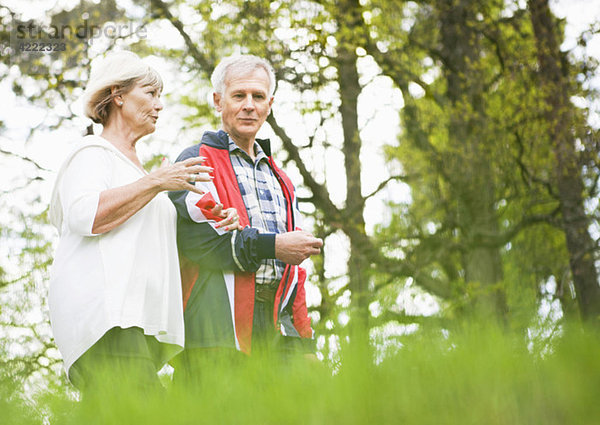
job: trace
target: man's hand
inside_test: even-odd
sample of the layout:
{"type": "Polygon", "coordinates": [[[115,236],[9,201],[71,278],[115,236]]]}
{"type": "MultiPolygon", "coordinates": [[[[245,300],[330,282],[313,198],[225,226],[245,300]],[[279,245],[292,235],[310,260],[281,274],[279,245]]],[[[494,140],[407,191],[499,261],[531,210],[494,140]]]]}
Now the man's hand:
{"type": "Polygon", "coordinates": [[[309,233],[302,231],[294,231],[286,233],[277,234],[275,240],[275,252],[276,258],[287,264],[298,265],[310,256],[319,254],[324,242],[320,239],[315,237],[309,233]]]}

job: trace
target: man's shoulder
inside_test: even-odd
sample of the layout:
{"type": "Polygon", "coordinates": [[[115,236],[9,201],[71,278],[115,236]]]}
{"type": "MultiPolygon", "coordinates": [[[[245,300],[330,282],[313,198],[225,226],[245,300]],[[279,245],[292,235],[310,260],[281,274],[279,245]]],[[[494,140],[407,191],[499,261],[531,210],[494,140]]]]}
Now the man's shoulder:
{"type": "Polygon", "coordinates": [[[229,137],[227,133],[221,129],[217,131],[205,131],[203,135],[201,140],[200,145],[203,146],[220,149],[229,150],[229,137]]]}
{"type": "Polygon", "coordinates": [[[221,130],[217,131],[205,131],[201,139],[200,143],[187,147],[181,152],[176,161],[182,161],[189,158],[199,156],[202,149],[212,148],[228,150],[228,138],[226,133],[221,130]]]}
{"type": "Polygon", "coordinates": [[[201,144],[202,143],[198,143],[198,144],[193,145],[186,148],[180,153],[176,160],[176,162],[184,161],[185,160],[192,157],[196,157],[199,156],[199,151],[201,144]]]}

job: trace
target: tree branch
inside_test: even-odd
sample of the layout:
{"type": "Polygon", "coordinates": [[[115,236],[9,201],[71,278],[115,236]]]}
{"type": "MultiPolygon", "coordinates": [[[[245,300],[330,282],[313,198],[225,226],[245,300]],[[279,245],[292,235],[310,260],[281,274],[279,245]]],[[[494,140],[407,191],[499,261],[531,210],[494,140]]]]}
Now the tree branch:
{"type": "Polygon", "coordinates": [[[4,154],[8,156],[12,156],[28,162],[32,164],[38,169],[42,171],[46,171],[49,172],[50,170],[42,166],[34,160],[30,158],[13,152],[7,151],[3,149],[0,148],[0,153],[4,154]]]}
{"type": "MultiPolygon", "coordinates": [[[[0,191],[0,193],[5,194],[12,193],[18,190],[24,189],[28,187],[29,185],[35,181],[45,180],[42,177],[38,176],[29,180],[21,186],[15,187],[5,190],[0,191]]],[[[1,287],[2,283],[0,283],[1,287]]]]}
{"type": "Polygon", "coordinates": [[[214,64],[204,55],[199,51],[197,47],[191,39],[189,35],[185,30],[183,23],[170,12],[168,5],[161,0],[150,0],[151,6],[156,10],[162,13],[162,17],[171,22],[183,39],[188,49],[190,54],[202,70],[209,72],[214,68],[214,64]]]}
{"type": "Polygon", "coordinates": [[[415,176],[408,176],[396,175],[388,178],[380,183],[376,189],[372,192],[364,197],[365,200],[370,198],[375,195],[384,188],[385,188],[390,181],[398,180],[401,181],[405,181],[409,180],[415,176]]]}
{"type": "Polygon", "coordinates": [[[298,149],[282,127],[280,127],[272,113],[268,116],[267,121],[275,133],[281,140],[285,149],[298,168],[305,184],[312,192],[315,205],[322,209],[326,215],[335,220],[336,219],[341,221],[342,215],[341,211],[334,205],[325,186],[316,181],[306,167],[300,156],[298,149]]]}
{"type": "Polygon", "coordinates": [[[547,190],[551,197],[558,199],[558,195],[555,191],[552,185],[547,181],[539,178],[532,174],[524,163],[522,159],[524,155],[524,150],[525,150],[523,141],[518,131],[515,131],[514,133],[519,153],[515,160],[521,172],[522,177],[526,185],[530,187],[530,181],[541,185],[547,190]]]}
{"type": "Polygon", "coordinates": [[[448,320],[437,316],[410,315],[403,312],[397,312],[389,310],[385,310],[384,312],[376,317],[370,317],[370,324],[373,326],[380,326],[392,321],[398,322],[401,324],[420,324],[418,325],[437,323],[441,324],[446,322],[448,320]]]}
{"type": "Polygon", "coordinates": [[[523,230],[533,225],[544,223],[562,229],[561,223],[554,218],[560,213],[560,206],[559,206],[549,214],[538,214],[526,216],[509,230],[498,235],[478,235],[479,237],[475,238],[474,244],[478,246],[490,247],[492,248],[502,246],[509,242],[523,230]]]}

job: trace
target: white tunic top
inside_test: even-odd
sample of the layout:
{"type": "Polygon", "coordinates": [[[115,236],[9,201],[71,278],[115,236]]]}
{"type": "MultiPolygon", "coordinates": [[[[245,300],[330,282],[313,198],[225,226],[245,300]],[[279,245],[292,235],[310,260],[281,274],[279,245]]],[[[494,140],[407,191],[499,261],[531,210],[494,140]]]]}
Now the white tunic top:
{"type": "Polygon", "coordinates": [[[135,326],[142,328],[147,335],[154,335],[158,341],[174,345],[165,346],[164,361],[179,352],[184,344],[184,329],[181,284],[176,239],[176,211],[166,193],[162,192],[124,223],[112,230],[100,235],[92,235],[92,228],[98,206],[100,192],[134,182],[146,174],[109,142],[99,136],[86,136],[74,151],[70,153],[59,171],[51,202],[50,219],[60,232],[60,239],[54,259],[49,290],[50,319],[56,343],[62,355],[67,373],[72,364],[110,329],[116,326],[124,328],[135,326]]]}

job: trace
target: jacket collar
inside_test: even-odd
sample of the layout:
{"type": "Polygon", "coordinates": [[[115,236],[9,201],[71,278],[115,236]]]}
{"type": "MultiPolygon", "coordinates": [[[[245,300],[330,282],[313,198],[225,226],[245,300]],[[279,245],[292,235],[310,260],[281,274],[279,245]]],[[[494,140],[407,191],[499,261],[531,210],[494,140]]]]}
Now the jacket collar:
{"type": "MultiPolygon", "coordinates": [[[[214,148],[220,149],[229,150],[229,137],[227,133],[223,130],[218,130],[217,132],[207,131],[202,135],[201,143],[214,148]]],[[[256,139],[256,141],[260,146],[268,157],[271,157],[270,139],[256,139]]]]}

